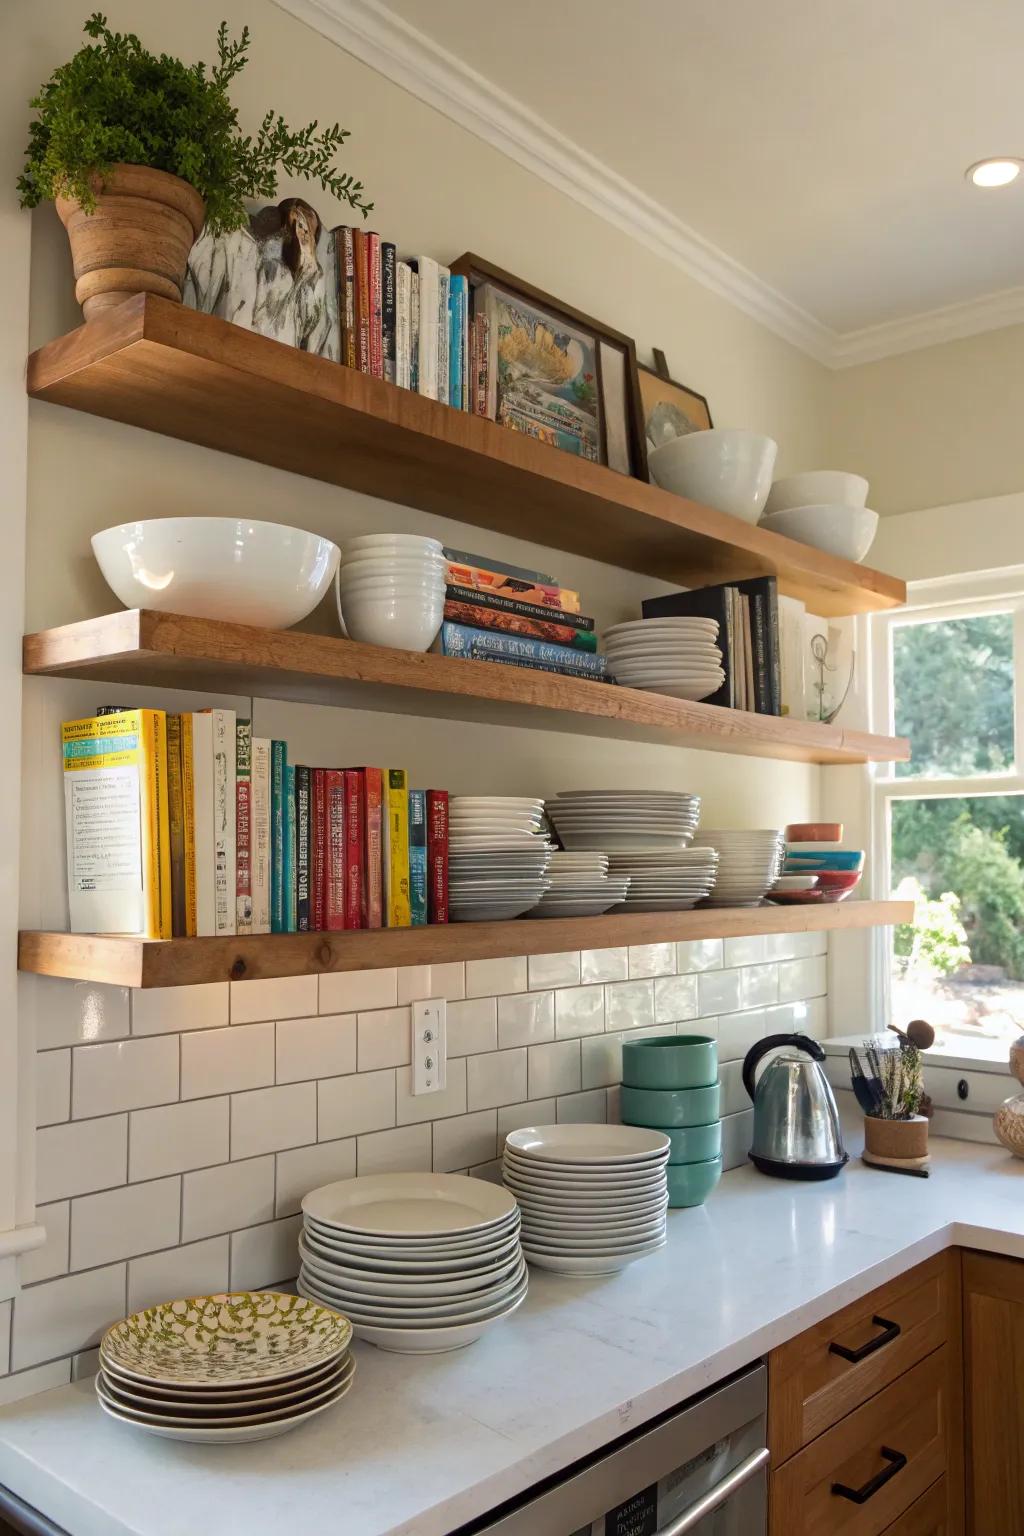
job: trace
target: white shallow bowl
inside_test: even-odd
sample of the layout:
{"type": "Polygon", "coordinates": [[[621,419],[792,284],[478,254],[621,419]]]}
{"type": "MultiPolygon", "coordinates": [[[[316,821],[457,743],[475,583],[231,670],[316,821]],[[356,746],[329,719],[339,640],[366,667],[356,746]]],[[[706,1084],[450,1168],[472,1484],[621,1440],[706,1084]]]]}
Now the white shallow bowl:
{"type": "MultiPolygon", "coordinates": [[[[406,1327],[360,1323],[353,1325],[356,1336],[386,1351],[413,1354],[441,1353],[464,1347],[479,1338],[490,1327],[513,1313],[521,1305],[527,1294],[528,1280],[524,1281],[497,1313],[480,1320],[452,1325],[411,1324],[406,1327]]],[[[315,1288],[300,1276],[297,1287],[301,1295],[308,1291],[312,1299],[318,1299],[315,1288]]]]}
{"type": "Polygon", "coordinates": [[[713,429],[693,433],[671,440],[649,452],[648,461],[652,477],[660,487],[755,524],[763,509],[770,489],[778,446],[771,438],[740,429],[713,429]]]}
{"type": "Polygon", "coordinates": [[[130,608],[137,607],[277,629],[286,628],[306,617],[325,595],[338,567],[340,552],[337,545],[322,536],[288,526],[241,517],[170,517],[123,523],[92,535],[92,548],[103,575],[120,601],[130,608]]]}
{"type": "Polygon", "coordinates": [[[825,503],[860,508],[865,506],[869,485],[864,477],[852,473],[830,470],[821,470],[802,473],[776,480],[772,485],[764,509],[766,514],[791,508],[825,503]]]}
{"type": "Polygon", "coordinates": [[[599,1165],[635,1165],[652,1161],[659,1165],[665,1162],[671,1145],[669,1138],[659,1131],[636,1127],[599,1124],[567,1124],[526,1126],[512,1131],[506,1139],[506,1146],[515,1154],[532,1162],[551,1163],[556,1166],[577,1165],[583,1168],[599,1165]]]}
{"type": "Polygon", "coordinates": [[[877,513],[867,508],[821,504],[788,509],[765,515],[760,524],[768,530],[822,550],[838,558],[859,562],[865,558],[875,538],[879,519],[877,513]]]}
{"type": "Polygon", "coordinates": [[[636,1260],[665,1246],[667,1239],[663,1237],[648,1246],[628,1251],[603,1255],[587,1255],[552,1252],[538,1249],[524,1250],[525,1256],[531,1265],[567,1275],[581,1276],[610,1274],[617,1272],[636,1260]]]}
{"type": "Polygon", "coordinates": [[[351,554],[362,550],[401,549],[403,553],[422,551],[442,555],[443,549],[441,541],[427,537],[413,534],[380,532],[353,536],[344,542],[343,551],[346,558],[351,554]]]}
{"type": "Polygon", "coordinates": [[[490,1183],[459,1174],[403,1173],[369,1175],[337,1181],[307,1194],[302,1201],[302,1214],[338,1231],[409,1237],[427,1237],[476,1231],[515,1221],[515,1203],[505,1191],[490,1183]]]}

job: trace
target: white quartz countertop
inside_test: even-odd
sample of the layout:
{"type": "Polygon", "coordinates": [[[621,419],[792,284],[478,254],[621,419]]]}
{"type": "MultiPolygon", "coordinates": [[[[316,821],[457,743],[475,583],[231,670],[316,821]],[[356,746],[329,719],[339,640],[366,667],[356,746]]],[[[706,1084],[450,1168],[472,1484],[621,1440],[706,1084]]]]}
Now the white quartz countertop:
{"type": "Polygon", "coordinates": [[[932,1177],[926,1181],[871,1171],[855,1159],[838,1179],[821,1184],[777,1181],[746,1168],[727,1175],[707,1207],[670,1213],[668,1247],[615,1276],[583,1281],[532,1270],[528,1300],[515,1316],[468,1349],[440,1357],[404,1357],[357,1345],[360,1372],[353,1391],[338,1407],[277,1440],[239,1447],[197,1447],[155,1439],[105,1418],[96,1405],[91,1380],[54,1390],[0,1410],[0,1482],[75,1536],[197,1536],[278,1536],[293,1528],[337,1536],[444,1536],[725,1376],[917,1262],[955,1243],[1024,1258],[1024,1165],[999,1148],[935,1140],[932,1177]]]}

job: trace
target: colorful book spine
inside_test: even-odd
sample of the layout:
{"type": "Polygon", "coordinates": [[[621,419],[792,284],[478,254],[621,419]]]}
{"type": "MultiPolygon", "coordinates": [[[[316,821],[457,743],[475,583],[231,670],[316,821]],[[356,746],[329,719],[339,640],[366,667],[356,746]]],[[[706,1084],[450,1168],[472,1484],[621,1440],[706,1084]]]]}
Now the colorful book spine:
{"type": "Polygon", "coordinates": [[[463,388],[466,306],[468,287],[467,278],[454,274],[450,276],[448,306],[449,342],[449,404],[456,409],[463,409],[463,388]]]}
{"type": "Polygon", "coordinates": [[[271,932],[278,933],[287,932],[286,855],[287,829],[287,743],[281,740],[272,740],[271,745],[271,932]]]}
{"type": "Polygon", "coordinates": [[[486,312],[474,313],[471,334],[471,367],[472,409],[474,413],[486,418],[491,414],[489,410],[489,351],[490,339],[489,318],[486,312]]]}
{"type": "Polygon", "coordinates": [[[247,934],[252,932],[252,745],[251,719],[237,718],[236,723],[236,933],[247,934]]]}
{"type": "Polygon", "coordinates": [[[324,772],[324,794],[326,829],[326,854],[324,926],[327,931],[341,931],[345,926],[345,870],[346,848],[345,785],[344,772],[332,769],[324,772]]]}
{"type": "MultiPolygon", "coordinates": [[[[470,589],[448,586],[443,610],[445,619],[473,627],[496,630],[530,637],[585,652],[597,653],[597,634],[572,622],[565,622],[551,610],[475,593],[470,589]]],[[[568,615],[567,620],[572,621],[583,616],[568,615]]]]}
{"type": "Polygon", "coordinates": [[[265,934],[271,932],[271,744],[269,739],[253,737],[252,742],[251,814],[251,832],[252,934],[265,934]]]}
{"type": "Polygon", "coordinates": [[[311,792],[310,769],[305,765],[295,765],[295,780],[296,850],[295,867],[296,897],[296,931],[302,932],[309,931],[311,912],[310,901],[311,879],[311,792]]]}
{"type": "Polygon", "coordinates": [[[381,242],[379,234],[370,230],[367,234],[368,257],[370,346],[370,374],[380,379],[384,376],[383,327],[383,308],[381,242]]]}
{"type": "Polygon", "coordinates": [[[406,770],[388,768],[386,772],[385,839],[385,925],[390,928],[409,927],[411,923],[411,914],[409,884],[409,810],[406,770]]]}
{"type": "Polygon", "coordinates": [[[445,558],[450,564],[460,565],[509,577],[535,587],[551,587],[561,591],[560,585],[553,576],[509,563],[490,556],[484,557],[470,552],[444,547],[442,551],[445,558]]]}
{"type": "Polygon", "coordinates": [[[236,719],[234,710],[214,709],[212,713],[213,731],[214,795],[215,927],[216,935],[230,935],[235,933],[236,912],[236,719]]]}
{"type": "Polygon", "coordinates": [[[148,834],[152,877],[149,883],[150,903],[149,920],[153,923],[158,939],[172,938],[172,912],[167,763],[166,713],[160,710],[141,710],[143,730],[147,745],[147,785],[143,845],[145,853],[148,834]]]}
{"type": "Polygon", "coordinates": [[[179,715],[182,789],[183,847],[183,878],[184,934],[193,938],[197,933],[196,885],[195,804],[193,729],[193,717],[190,712],[179,715]]]}
{"type": "MultiPolygon", "coordinates": [[[[446,580],[448,584],[544,609],[553,609],[559,614],[579,616],[578,628],[594,629],[594,620],[580,615],[580,594],[573,590],[525,577],[514,576],[507,571],[482,567],[448,558],[446,569],[446,580]]],[[[576,622],[567,618],[564,622],[576,622]]]]}
{"type": "Polygon", "coordinates": [[[440,269],[438,263],[429,257],[421,257],[417,259],[418,281],[418,362],[417,385],[419,393],[435,400],[439,398],[439,334],[438,317],[439,309],[440,269]]]}
{"type": "Polygon", "coordinates": [[[368,901],[365,845],[366,833],[365,776],[359,770],[349,769],[344,771],[344,806],[345,828],[343,925],[347,929],[360,929],[368,926],[368,901]]]}
{"type": "Polygon", "coordinates": [[[371,331],[371,303],[369,257],[369,233],[361,229],[354,229],[355,283],[354,287],[355,329],[357,368],[364,373],[371,373],[370,345],[371,331]]]}
{"type": "Polygon", "coordinates": [[[341,325],[341,359],[344,364],[353,368],[357,367],[357,330],[355,300],[355,259],[354,232],[351,227],[343,226],[337,230],[336,246],[339,271],[339,306],[341,325]]]}
{"type": "Polygon", "coordinates": [[[408,263],[399,260],[396,266],[395,362],[395,381],[398,386],[407,389],[411,388],[411,339],[410,335],[411,307],[411,269],[408,263]]]}
{"type": "Polygon", "coordinates": [[[410,790],[408,794],[409,848],[409,893],[411,926],[424,926],[428,920],[428,881],[426,803],[426,792],[419,790],[410,790]]]}
{"type": "Polygon", "coordinates": [[[181,741],[181,715],[167,715],[167,773],[171,890],[171,918],[172,936],[186,936],[184,854],[184,816],[181,741]]]}
{"type": "Polygon", "coordinates": [[[201,711],[192,715],[194,803],[197,933],[201,938],[216,934],[214,809],[213,721],[210,712],[201,711]]]}
{"type": "Polygon", "coordinates": [[[366,896],[366,917],[364,926],[371,929],[381,929],[384,925],[384,830],[385,816],[383,771],[378,768],[368,767],[361,770],[365,808],[364,865],[364,877],[366,896]]]}
{"type": "Polygon", "coordinates": [[[449,403],[449,393],[450,377],[449,373],[450,333],[449,304],[450,280],[451,273],[447,267],[438,266],[437,307],[435,325],[437,336],[437,391],[436,398],[442,403],[449,403]]]}
{"type": "Polygon", "coordinates": [[[313,768],[310,774],[310,930],[321,931],[325,930],[327,849],[326,806],[324,779],[325,770],[313,768]]]}
{"type": "Polygon", "coordinates": [[[431,789],[427,794],[427,854],[428,870],[427,877],[428,921],[433,924],[448,922],[449,800],[448,791],[431,789]]]}
{"type": "Polygon", "coordinates": [[[441,645],[444,655],[474,659],[497,659],[557,668],[581,677],[604,678],[607,658],[562,645],[552,644],[529,637],[467,627],[461,624],[445,621],[441,630],[441,645]]]}
{"type": "Polygon", "coordinates": [[[297,884],[297,824],[296,769],[290,763],[286,768],[286,788],[285,792],[286,812],[284,867],[285,878],[286,926],[285,931],[293,933],[298,931],[297,884]]]}
{"type": "Polygon", "coordinates": [[[410,294],[409,337],[410,368],[409,387],[412,392],[420,392],[420,275],[409,263],[410,276],[409,281],[410,294]]]}
{"type": "Polygon", "coordinates": [[[381,242],[380,250],[381,260],[381,291],[383,376],[388,382],[397,383],[396,361],[397,353],[396,321],[397,317],[397,295],[396,248],[392,242],[381,242]]]}

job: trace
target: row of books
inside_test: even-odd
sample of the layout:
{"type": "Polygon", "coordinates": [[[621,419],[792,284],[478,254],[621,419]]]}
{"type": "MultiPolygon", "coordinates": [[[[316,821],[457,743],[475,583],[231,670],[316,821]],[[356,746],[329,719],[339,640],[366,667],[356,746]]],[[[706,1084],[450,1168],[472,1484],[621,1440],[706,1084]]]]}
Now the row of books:
{"type": "Polygon", "coordinates": [[[443,625],[435,646],[442,654],[597,680],[605,679],[606,658],[598,655],[595,619],[580,612],[580,593],[563,587],[551,576],[485,557],[446,549],[446,589],[443,625]]]}
{"type": "Polygon", "coordinates": [[[404,927],[448,922],[448,792],[409,789],[405,769],[322,768],[288,762],[287,742],[252,736],[251,722],[224,708],[177,715],[149,709],[107,711],[62,725],[70,919],[72,932],[122,933],[158,938],[404,927]]]}

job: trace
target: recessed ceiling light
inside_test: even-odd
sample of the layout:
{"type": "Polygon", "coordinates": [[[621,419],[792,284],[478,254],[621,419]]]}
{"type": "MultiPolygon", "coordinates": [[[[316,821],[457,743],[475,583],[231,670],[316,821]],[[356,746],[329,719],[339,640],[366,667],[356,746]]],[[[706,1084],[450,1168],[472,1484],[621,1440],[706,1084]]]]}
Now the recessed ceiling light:
{"type": "Polygon", "coordinates": [[[975,185],[984,188],[995,188],[1007,185],[1014,181],[1020,174],[1022,163],[1018,158],[1003,157],[982,160],[969,167],[965,174],[967,179],[975,185]]]}

